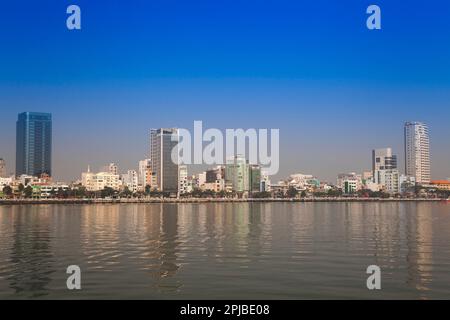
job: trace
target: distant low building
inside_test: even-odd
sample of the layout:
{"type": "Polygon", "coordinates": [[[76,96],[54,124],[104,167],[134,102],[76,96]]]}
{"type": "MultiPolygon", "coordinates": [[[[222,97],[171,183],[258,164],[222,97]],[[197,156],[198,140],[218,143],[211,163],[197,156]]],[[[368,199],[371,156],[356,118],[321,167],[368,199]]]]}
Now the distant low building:
{"type": "Polygon", "coordinates": [[[342,173],[338,175],[337,180],[337,188],[341,189],[343,193],[348,194],[354,193],[362,189],[362,176],[357,174],[353,172],[350,173],[342,173]]]}
{"type": "Polygon", "coordinates": [[[14,180],[13,177],[5,178],[7,177],[0,177],[0,188],[4,188],[3,187],[8,185],[8,186],[12,184],[13,180],[14,180]]]}
{"type": "Polygon", "coordinates": [[[260,188],[260,192],[270,192],[271,190],[271,182],[269,176],[263,172],[261,174],[260,188]]]}
{"type": "Polygon", "coordinates": [[[379,170],[375,171],[374,182],[380,185],[385,192],[393,194],[394,193],[399,193],[400,191],[400,174],[398,170],[396,169],[389,169],[387,170],[379,170]]]}
{"type": "Polygon", "coordinates": [[[450,191],[450,181],[448,180],[434,180],[430,182],[430,184],[431,186],[436,188],[440,190],[443,190],[450,191]]]}
{"type": "Polygon", "coordinates": [[[128,188],[130,191],[134,193],[138,191],[139,184],[138,179],[138,175],[136,171],[134,170],[128,170],[127,173],[122,175],[122,182],[123,186],[128,188]]]}
{"type": "Polygon", "coordinates": [[[405,175],[401,174],[403,175],[400,175],[399,180],[400,193],[405,193],[413,191],[415,190],[413,190],[416,185],[416,181],[415,177],[405,175]]]}
{"type": "Polygon", "coordinates": [[[104,172],[94,173],[90,171],[89,167],[87,172],[82,173],[82,185],[89,191],[98,191],[103,190],[106,186],[115,190],[119,190],[122,184],[119,175],[113,174],[108,172],[104,172]]]}
{"type": "Polygon", "coordinates": [[[188,189],[188,170],[186,165],[179,165],[179,173],[178,177],[179,183],[178,190],[180,194],[185,194],[189,192],[188,189]]]}
{"type": "Polygon", "coordinates": [[[205,191],[207,190],[216,192],[225,191],[225,180],[223,179],[218,179],[214,182],[208,182],[204,183],[201,187],[201,189],[205,191]]]}
{"type": "Polygon", "coordinates": [[[287,180],[287,183],[289,187],[293,187],[300,191],[313,191],[320,188],[320,180],[313,176],[314,175],[297,173],[289,176],[287,180]]]}

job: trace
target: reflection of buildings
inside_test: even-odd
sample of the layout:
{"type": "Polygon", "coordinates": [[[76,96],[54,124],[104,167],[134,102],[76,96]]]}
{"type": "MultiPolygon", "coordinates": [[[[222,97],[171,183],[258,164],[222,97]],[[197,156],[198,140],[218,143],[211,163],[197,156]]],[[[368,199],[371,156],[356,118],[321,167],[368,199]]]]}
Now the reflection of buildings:
{"type": "Polygon", "coordinates": [[[81,244],[86,265],[91,271],[98,270],[125,273],[144,273],[145,281],[149,281],[149,286],[155,286],[161,290],[173,291],[180,287],[178,283],[173,284],[171,278],[179,271],[178,204],[157,204],[147,205],[131,204],[126,206],[116,205],[100,205],[83,207],[81,229],[83,240],[81,244]],[[146,277],[149,273],[152,277],[146,277]]]}
{"type": "Polygon", "coordinates": [[[415,206],[415,215],[412,215],[412,210],[408,210],[407,214],[412,216],[410,220],[409,218],[407,227],[410,238],[408,241],[408,251],[407,255],[408,267],[408,273],[409,277],[407,282],[418,290],[429,290],[429,286],[432,280],[432,265],[433,261],[432,250],[432,215],[430,205],[425,203],[420,203],[415,206]]]}
{"type": "MultiPolygon", "coordinates": [[[[10,252],[9,262],[10,268],[6,277],[9,284],[10,288],[14,289],[16,294],[20,295],[24,294],[28,297],[39,297],[49,294],[49,284],[51,281],[52,274],[56,272],[55,267],[55,260],[51,243],[52,236],[50,226],[50,216],[44,207],[20,207],[12,206],[10,218],[13,225],[13,241],[10,252]]],[[[4,218],[4,212],[1,216],[4,218]]]]}
{"type": "Polygon", "coordinates": [[[168,204],[170,205],[160,207],[161,225],[161,232],[159,238],[159,242],[160,272],[161,277],[169,277],[175,275],[179,268],[177,264],[177,248],[179,239],[178,238],[178,204],[168,204]]]}

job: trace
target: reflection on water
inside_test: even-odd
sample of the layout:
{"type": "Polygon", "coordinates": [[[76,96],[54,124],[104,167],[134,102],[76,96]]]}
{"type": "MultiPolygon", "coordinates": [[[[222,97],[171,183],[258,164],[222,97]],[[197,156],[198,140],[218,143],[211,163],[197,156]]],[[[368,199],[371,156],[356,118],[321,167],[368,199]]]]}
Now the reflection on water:
{"type": "Polygon", "coordinates": [[[444,203],[252,203],[87,205],[83,206],[58,205],[20,206],[0,206],[0,298],[112,298],[175,299],[179,298],[262,299],[378,298],[415,299],[448,298],[450,291],[450,277],[448,273],[450,262],[450,207],[444,203]],[[367,265],[378,264],[382,270],[382,291],[367,291],[365,286],[367,265]],[[75,292],[65,289],[67,265],[78,264],[82,271],[82,291],[75,292]]]}

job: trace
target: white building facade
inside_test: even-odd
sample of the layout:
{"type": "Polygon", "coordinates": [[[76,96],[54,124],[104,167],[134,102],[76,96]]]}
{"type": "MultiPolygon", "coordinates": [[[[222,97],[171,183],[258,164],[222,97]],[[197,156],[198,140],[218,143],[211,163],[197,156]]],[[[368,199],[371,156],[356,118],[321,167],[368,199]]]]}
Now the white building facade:
{"type": "Polygon", "coordinates": [[[428,184],[431,179],[430,146],[428,126],[421,122],[407,122],[404,127],[405,151],[405,175],[414,177],[417,184],[428,184]]]}

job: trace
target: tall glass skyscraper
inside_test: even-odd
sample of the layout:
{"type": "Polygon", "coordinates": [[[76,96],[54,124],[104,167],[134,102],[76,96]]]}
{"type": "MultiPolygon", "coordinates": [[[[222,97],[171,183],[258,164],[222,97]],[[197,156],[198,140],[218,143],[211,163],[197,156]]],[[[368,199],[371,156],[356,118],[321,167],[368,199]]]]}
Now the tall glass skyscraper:
{"type": "MultiPolygon", "coordinates": [[[[172,159],[172,150],[178,146],[178,129],[174,128],[151,129],[151,165],[152,171],[156,173],[157,188],[161,191],[174,193],[178,192],[178,176],[179,172],[178,159],[172,159]]],[[[179,155],[176,151],[175,155],[179,155]]]]}
{"type": "Polygon", "coordinates": [[[52,118],[51,114],[45,113],[25,112],[18,115],[16,127],[16,175],[19,176],[23,174],[35,176],[39,176],[44,173],[51,176],[52,154],[52,118]]]}
{"type": "Polygon", "coordinates": [[[405,143],[405,167],[406,175],[415,177],[417,183],[422,184],[426,184],[430,182],[430,149],[429,132],[426,124],[419,122],[407,122],[404,127],[405,143]]]}

